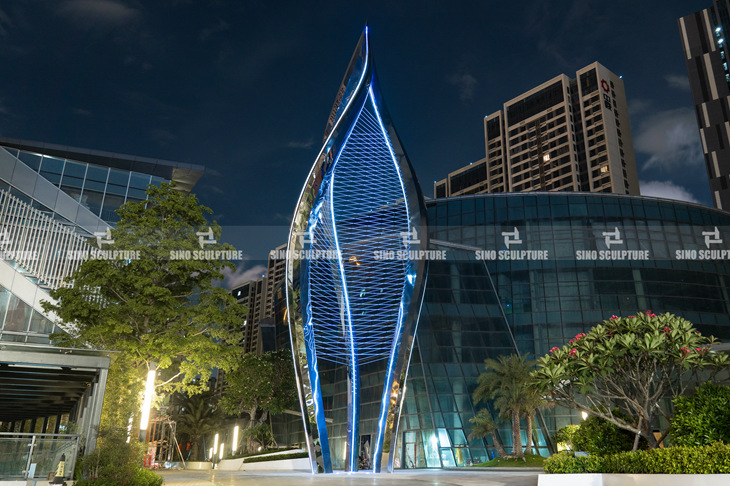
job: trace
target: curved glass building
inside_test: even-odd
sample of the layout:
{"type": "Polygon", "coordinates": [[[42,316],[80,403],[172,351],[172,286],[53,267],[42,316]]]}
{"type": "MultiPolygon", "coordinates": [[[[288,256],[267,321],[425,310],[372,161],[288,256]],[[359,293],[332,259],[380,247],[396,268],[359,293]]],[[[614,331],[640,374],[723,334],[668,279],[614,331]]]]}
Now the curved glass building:
{"type": "MultiPolygon", "coordinates": [[[[401,467],[449,467],[481,462],[494,456],[491,439],[467,441],[471,426],[468,421],[485,404],[475,405],[471,397],[485,359],[516,351],[540,356],[614,314],[627,316],[641,310],[675,313],[691,320],[702,333],[730,341],[730,213],[683,202],[643,197],[590,193],[510,193],[445,199],[427,202],[431,248],[443,250],[444,260],[430,262],[426,292],[408,377],[406,397],[401,422],[397,461],[401,467]]],[[[558,406],[546,412],[535,433],[538,452],[548,453],[549,435],[564,425],[580,421],[578,415],[558,406]]],[[[507,423],[500,435],[508,451],[512,446],[507,423]]]]}
{"type": "MultiPolygon", "coordinates": [[[[383,449],[389,450],[398,422],[405,378],[423,294],[426,261],[417,257],[427,245],[428,232],[425,223],[425,210],[419,186],[382,101],[371,56],[366,28],[358,44],[339,91],[327,125],[323,146],[309,175],[296,208],[288,245],[287,270],[287,302],[292,344],[312,471],[331,472],[333,462],[349,471],[359,470],[362,455],[369,459],[368,469],[380,471],[383,449]],[[346,430],[339,430],[331,442],[326,420],[324,395],[328,376],[333,374],[346,376],[346,430]],[[361,372],[377,369],[378,378],[366,385],[375,385],[378,406],[366,407],[362,404],[364,385],[361,372]]],[[[390,453],[388,468],[392,469],[394,454],[390,453]]]]}

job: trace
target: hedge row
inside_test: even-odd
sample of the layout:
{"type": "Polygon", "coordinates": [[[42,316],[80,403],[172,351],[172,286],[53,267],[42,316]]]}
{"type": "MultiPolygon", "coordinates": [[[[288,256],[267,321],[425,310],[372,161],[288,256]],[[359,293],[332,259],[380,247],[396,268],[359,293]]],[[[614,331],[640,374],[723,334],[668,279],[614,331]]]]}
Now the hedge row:
{"type": "Polygon", "coordinates": [[[707,446],[695,447],[678,446],[661,449],[641,450],[634,452],[624,452],[601,456],[590,456],[574,457],[568,453],[561,453],[553,455],[545,460],[544,469],[546,473],[618,473],[641,474],[711,474],[730,473],[730,445],[717,442],[707,446]]]}
{"type": "Polygon", "coordinates": [[[294,459],[308,457],[308,452],[295,452],[297,453],[269,455],[267,456],[253,457],[245,458],[244,461],[245,464],[257,462],[278,461],[276,460],[294,459]]]}
{"type": "Polygon", "coordinates": [[[88,479],[77,480],[74,484],[77,486],[120,486],[124,485],[133,486],[161,486],[163,483],[163,478],[152,471],[145,469],[139,469],[132,479],[122,483],[110,479],[100,478],[92,480],[88,479]]]}

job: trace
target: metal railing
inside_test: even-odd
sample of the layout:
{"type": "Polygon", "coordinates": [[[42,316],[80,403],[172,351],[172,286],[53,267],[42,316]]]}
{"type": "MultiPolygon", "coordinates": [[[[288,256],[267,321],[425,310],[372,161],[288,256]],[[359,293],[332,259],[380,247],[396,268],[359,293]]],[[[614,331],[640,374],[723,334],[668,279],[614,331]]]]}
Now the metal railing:
{"type": "Polygon", "coordinates": [[[62,455],[65,455],[65,478],[71,478],[75,467],[76,457],[79,449],[80,435],[76,434],[49,434],[15,433],[0,432],[0,480],[13,479],[47,478],[56,472],[62,455]]]}
{"type": "Polygon", "coordinates": [[[87,239],[75,232],[71,227],[64,225],[4,190],[0,190],[0,251],[3,259],[13,261],[34,277],[38,279],[41,285],[54,289],[63,286],[70,286],[64,279],[76,270],[83,260],[80,256],[94,249],[87,243],[87,239]]]}

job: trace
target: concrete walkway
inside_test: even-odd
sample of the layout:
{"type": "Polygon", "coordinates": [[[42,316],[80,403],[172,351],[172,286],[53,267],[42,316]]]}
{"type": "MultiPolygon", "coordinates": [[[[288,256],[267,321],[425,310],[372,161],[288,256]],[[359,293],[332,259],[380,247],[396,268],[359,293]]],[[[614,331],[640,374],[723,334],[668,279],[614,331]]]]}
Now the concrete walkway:
{"type": "Polygon", "coordinates": [[[377,474],[362,472],[354,474],[339,473],[314,475],[303,472],[260,471],[255,472],[235,471],[157,471],[164,479],[164,486],[289,486],[342,485],[354,486],[358,485],[381,486],[536,486],[540,469],[525,470],[432,470],[398,471],[392,474],[385,473],[377,474]]]}

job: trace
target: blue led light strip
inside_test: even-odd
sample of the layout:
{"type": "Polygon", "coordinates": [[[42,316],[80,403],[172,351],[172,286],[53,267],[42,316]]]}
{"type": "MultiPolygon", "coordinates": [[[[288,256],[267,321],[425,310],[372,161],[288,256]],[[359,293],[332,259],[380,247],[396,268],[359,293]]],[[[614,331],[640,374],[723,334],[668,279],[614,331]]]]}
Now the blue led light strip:
{"type": "MultiPolygon", "coordinates": [[[[384,385],[379,415],[377,432],[372,465],[374,472],[379,472],[381,465],[381,461],[387,423],[387,417],[390,407],[391,395],[391,391],[393,387],[394,369],[402,337],[403,325],[407,311],[404,312],[403,303],[405,295],[402,295],[400,303],[395,332],[392,338],[391,350],[386,371],[386,381],[384,385]]],[[[399,166],[389,140],[387,145],[392,163],[396,170],[404,203],[408,201],[399,166]]],[[[387,134],[384,127],[371,86],[367,93],[372,103],[383,137],[388,140],[387,134]]],[[[408,205],[404,204],[407,222],[411,220],[408,211],[408,205]]],[[[405,288],[412,287],[412,283],[407,280],[403,283],[405,288]]],[[[403,293],[410,296],[410,292],[403,293]]],[[[410,240],[408,246],[410,250],[410,240]]]]}

